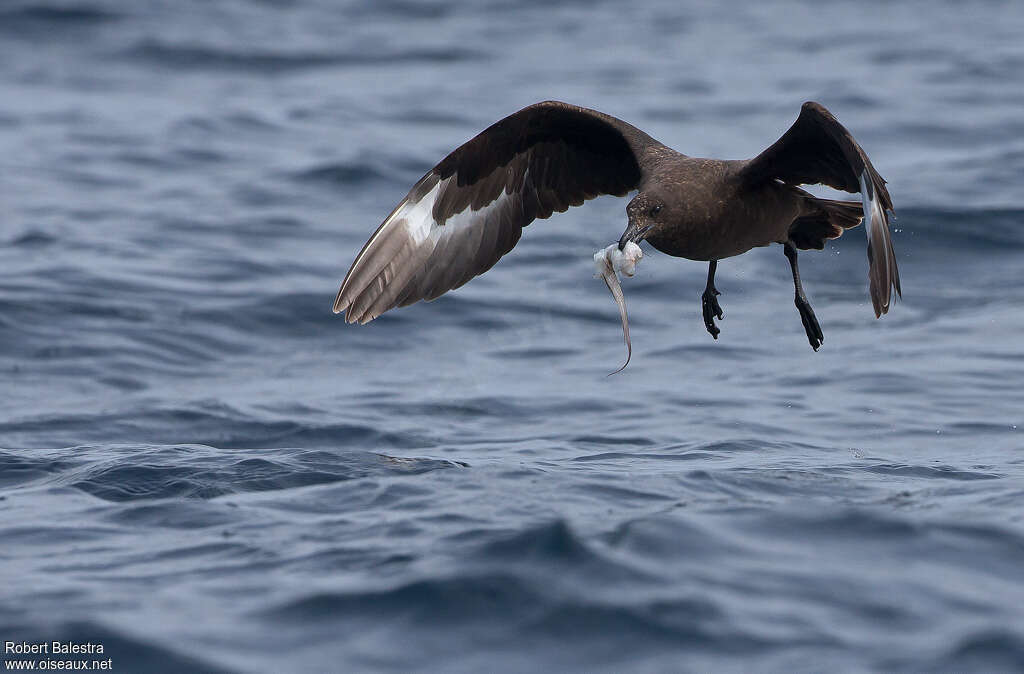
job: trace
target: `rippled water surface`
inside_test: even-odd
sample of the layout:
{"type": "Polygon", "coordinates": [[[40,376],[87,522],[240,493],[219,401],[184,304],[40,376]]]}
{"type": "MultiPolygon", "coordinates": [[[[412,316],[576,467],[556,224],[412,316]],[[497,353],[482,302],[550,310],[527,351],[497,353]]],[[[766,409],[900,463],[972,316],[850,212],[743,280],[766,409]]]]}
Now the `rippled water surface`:
{"type": "Polygon", "coordinates": [[[434,2],[7,0],[0,13],[0,640],[102,642],[117,671],[1021,671],[1024,667],[1024,122],[1024,11],[1017,3],[652,3],[434,2]],[[632,317],[633,362],[611,379],[624,354],[615,306],[591,268],[591,252],[619,238],[626,201],[606,197],[529,228],[519,246],[486,275],[433,303],[397,310],[364,327],[350,326],[329,311],[339,282],[362,243],[419,176],[448,151],[506,113],[552,97],[615,113],[690,156],[751,157],[779,137],[807,99],[821,100],[851,129],[890,184],[905,300],[876,322],[868,300],[863,231],[802,257],[803,280],[827,338],[818,354],[809,348],[793,303],[788,266],[778,245],[721,262],[717,280],[726,317],[717,343],[703,329],[698,302],[707,268],[651,251],[624,288],[632,317]]]}

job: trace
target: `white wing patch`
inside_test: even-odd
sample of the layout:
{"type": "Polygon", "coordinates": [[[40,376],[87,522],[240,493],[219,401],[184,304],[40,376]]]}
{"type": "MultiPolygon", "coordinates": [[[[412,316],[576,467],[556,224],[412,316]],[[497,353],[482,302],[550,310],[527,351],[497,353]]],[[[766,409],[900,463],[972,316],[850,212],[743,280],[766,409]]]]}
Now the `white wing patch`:
{"type": "Polygon", "coordinates": [[[433,220],[432,211],[438,195],[451,179],[450,178],[439,182],[417,202],[404,201],[400,208],[390,217],[388,221],[404,221],[405,228],[417,246],[430,236],[432,230],[437,228],[437,223],[433,220]]]}
{"type": "Polygon", "coordinates": [[[872,232],[875,227],[880,226],[886,226],[884,214],[881,205],[877,199],[875,192],[865,169],[859,176],[860,191],[863,205],[865,230],[869,243],[872,239],[872,232]]]}
{"type": "Polygon", "coordinates": [[[455,176],[439,181],[416,201],[406,198],[383,223],[354,262],[336,298],[334,312],[346,311],[346,322],[368,322],[390,308],[400,305],[412,294],[417,293],[429,300],[463,283],[493,264],[499,242],[500,215],[510,200],[520,197],[503,190],[495,200],[479,209],[468,208],[447,218],[442,226],[433,217],[434,206],[455,176]],[[482,269],[477,270],[482,262],[489,263],[482,269]]]}

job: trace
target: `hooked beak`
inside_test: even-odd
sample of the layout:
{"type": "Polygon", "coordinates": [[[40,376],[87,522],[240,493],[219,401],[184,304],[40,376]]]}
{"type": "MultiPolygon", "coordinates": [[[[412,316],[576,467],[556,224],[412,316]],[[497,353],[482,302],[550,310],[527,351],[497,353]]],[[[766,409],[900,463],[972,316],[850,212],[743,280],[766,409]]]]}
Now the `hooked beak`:
{"type": "Polygon", "coordinates": [[[631,241],[637,243],[642,240],[654,225],[649,225],[641,227],[631,220],[627,228],[621,237],[618,243],[618,248],[621,252],[625,248],[626,244],[631,241]]]}

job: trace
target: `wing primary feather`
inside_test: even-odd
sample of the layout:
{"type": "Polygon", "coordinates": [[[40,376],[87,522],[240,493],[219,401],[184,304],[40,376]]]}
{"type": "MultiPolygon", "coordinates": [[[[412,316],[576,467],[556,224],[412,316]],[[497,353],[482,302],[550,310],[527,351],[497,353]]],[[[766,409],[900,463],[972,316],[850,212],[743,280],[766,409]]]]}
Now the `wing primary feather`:
{"type": "Polygon", "coordinates": [[[410,222],[410,219],[423,219],[425,210],[429,214],[442,183],[435,174],[430,172],[418,181],[408,194],[395,208],[378,228],[360,251],[341,285],[333,307],[334,313],[339,313],[351,305],[351,299],[362,292],[391,259],[386,253],[389,247],[395,247],[395,237],[407,238],[411,235],[409,225],[423,227],[423,222],[410,222]]]}
{"type": "Polygon", "coordinates": [[[350,317],[354,303],[365,295],[367,291],[397,254],[407,243],[409,239],[405,232],[402,220],[394,220],[385,223],[380,232],[374,236],[348,274],[335,301],[335,312],[345,310],[347,321],[350,317]]]}
{"type": "Polygon", "coordinates": [[[379,274],[375,277],[357,294],[352,297],[346,310],[346,321],[364,323],[368,320],[373,320],[366,318],[372,308],[374,303],[387,286],[384,277],[389,265],[391,266],[391,275],[393,275],[396,262],[400,264],[410,253],[411,247],[408,240],[399,240],[399,247],[395,249],[389,249],[386,264],[379,274]]]}
{"type": "Polygon", "coordinates": [[[866,168],[859,176],[859,180],[864,212],[864,220],[868,244],[867,252],[869,261],[869,288],[876,319],[889,311],[893,287],[900,297],[901,293],[898,269],[891,240],[891,236],[885,211],[866,168]]]}

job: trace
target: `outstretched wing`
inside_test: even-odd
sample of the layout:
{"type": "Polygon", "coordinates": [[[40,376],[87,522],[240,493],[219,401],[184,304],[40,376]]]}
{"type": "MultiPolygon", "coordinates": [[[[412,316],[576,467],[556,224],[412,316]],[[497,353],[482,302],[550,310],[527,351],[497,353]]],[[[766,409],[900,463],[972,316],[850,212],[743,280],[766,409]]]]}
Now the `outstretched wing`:
{"type": "Polygon", "coordinates": [[[740,175],[750,184],[777,179],[789,184],[821,184],[852,193],[861,192],[868,245],[870,292],[876,318],[889,310],[892,287],[901,295],[900,279],[892,245],[887,213],[894,209],[884,180],[874,168],[866,154],[853,137],[823,105],[813,102],[803,104],[799,118],[778,141],[748,163],[740,175]]]}
{"type": "Polygon", "coordinates": [[[524,227],[537,218],[547,218],[601,194],[624,195],[637,187],[641,179],[640,156],[644,149],[659,143],[627,123],[599,112],[551,100],[533,105],[501,120],[455,150],[420,179],[362,248],[342,284],[334,304],[334,313],[345,311],[346,322],[367,323],[389,309],[425,299],[431,300],[486,271],[515,246],[524,227]]]}

